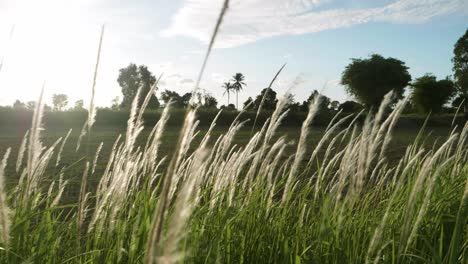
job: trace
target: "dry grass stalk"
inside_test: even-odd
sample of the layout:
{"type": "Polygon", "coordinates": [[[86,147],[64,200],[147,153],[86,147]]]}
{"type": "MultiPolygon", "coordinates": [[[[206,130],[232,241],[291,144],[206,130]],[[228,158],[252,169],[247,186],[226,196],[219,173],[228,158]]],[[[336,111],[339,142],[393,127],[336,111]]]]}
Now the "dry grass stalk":
{"type": "Polygon", "coordinates": [[[95,95],[97,79],[98,72],[100,60],[102,46],[105,26],[103,25],[102,24],[101,30],[98,47],[98,49],[96,61],[95,68],[93,76],[93,80],[91,90],[91,98],[89,107],[88,112],[88,117],[85,123],[84,124],[79,137],[77,143],[76,151],[78,151],[80,147],[82,138],[88,133],[88,137],[89,135],[90,137],[91,129],[95,121],[95,117],[97,112],[94,100],[95,99],[95,95]]]}
{"type": "Polygon", "coordinates": [[[55,166],[58,166],[60,162],[61,158],[61,155],[63,151],[65,145],[72,131],[72,129],[70,129],[66,135],[59,149],[59,151],[57,155],[57,158],[55,166]]]}

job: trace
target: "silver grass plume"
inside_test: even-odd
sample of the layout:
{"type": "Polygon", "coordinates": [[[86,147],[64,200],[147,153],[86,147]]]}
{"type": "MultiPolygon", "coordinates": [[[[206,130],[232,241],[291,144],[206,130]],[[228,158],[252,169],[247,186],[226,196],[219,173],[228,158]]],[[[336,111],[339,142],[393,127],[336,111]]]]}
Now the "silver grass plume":
{"type": "Polygon", "coordinates": [[[6,199],[6,194],[4,185],[5,177],[5,173],[4,173],[7,162],[11,150],[12,149],[8,148],[3,157],[2,161],[0,165],[0,237],[0,241],[4,243],[4,245],[8,245],[9,239],[9,231],[10,223],[9,214],[9,210],[6,199]]]}
{"type": "Polygon", "coordinates": [[[16,172],[19,173],[20,169],[21,168],[27,143],[28,140],[29,130],[27,130],[23,138],[22,142],[19,149],[18,154],[16,166],[16,172]]]}

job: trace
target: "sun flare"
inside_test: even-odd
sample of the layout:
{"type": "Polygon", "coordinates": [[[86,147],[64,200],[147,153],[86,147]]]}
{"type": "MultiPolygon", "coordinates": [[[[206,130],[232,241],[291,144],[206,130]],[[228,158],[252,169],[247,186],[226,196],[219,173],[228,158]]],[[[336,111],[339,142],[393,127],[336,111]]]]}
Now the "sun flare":
{"type": "Polygon", "coordinates": [[[92,12],[88,12],[91,1],[64,1],[48,0],[46,1],[11,1],[6,3],[7,7],[1,10],[0,44],[0,56],[3,60],[5,65],[0,76],[0,87],[14,87],[14,89],[5,89],[8,95],[3,98],[22,98],[26,100],[35,100],[43,83],[46,83],[48,93],[59,92],[67,92],[72,98],[83,97],[88,91],[93,62],[95,58],[100,22],[92,17],[92,12]],[[78,79],[89,80],[83,81],[78,79]]]}

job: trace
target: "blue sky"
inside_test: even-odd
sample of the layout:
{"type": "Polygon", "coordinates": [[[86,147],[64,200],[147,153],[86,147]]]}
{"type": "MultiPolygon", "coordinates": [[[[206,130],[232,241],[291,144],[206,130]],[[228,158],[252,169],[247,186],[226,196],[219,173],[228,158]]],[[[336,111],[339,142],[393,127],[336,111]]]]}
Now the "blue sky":
{"type": "MultiPolygon", "coordinates": [[[[352,58],[366,57],[374,52],[404,60],[414,78],[430,72],[441,78],[451,74],[452,46],[468,27],[468,1],[464,0],[238,0],[233,0],[200,86],[218,98],[221,104],[226,103],[220,85],[236,72],[244,73],[248,85],[239,96],[240,101],[258,94],[269,82],[281,65],[287,61],[287,66],[274,87],[280,94],[288,90],[295,79],[300,78],[302,84],[292,89],[298,100],[303,100],[316,88],[328,96],[341,101],[350,99],[339,84],[340,74],[352,58]]],[[[202,61],[222,0],[132,1],[91,0],[73,1],[46,0],[42,1],[20,0],[0,0],[0,58],[5,62],[0,74],[1,104],[11,104],[16,98],[25,101],[35,100],[44,81],[48,98],[54,93],[67,93],[72,104],[77,99],[89,99],[100,27],[105,22],[106,28],[98,80],[97,100],[99,105],[109,105],[114,96],[120,96],[120,89],[116,82],[118,70],[131,62],[147,65],[155,75],[164,74],[161,89],[170,89],[183,93],[192,89],[202,61]]]]}

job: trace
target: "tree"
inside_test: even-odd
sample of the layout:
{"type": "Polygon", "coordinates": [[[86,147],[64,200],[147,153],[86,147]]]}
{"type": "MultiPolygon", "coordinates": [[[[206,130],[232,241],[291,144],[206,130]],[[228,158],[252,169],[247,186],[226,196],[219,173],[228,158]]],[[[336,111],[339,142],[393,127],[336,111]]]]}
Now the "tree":
{"type": "MultiPolygon", "coordinates": [[[[152,73],[148,69],[145,65],[138,66],[132,63],[125,68],[119,69],[119,75],[117,81],[120,85],[123,96],[123,99],[121,105],[122,108],[129,108],[133,101],[139,88],[142,88],[140,96],[138,100],[140,106],[151,89],[156,81],[156,79],[152,73]]],[[[148,108],[158,108],[160,104],[155,94],[154,93],[148,104],[148,108]]]]}
{"type": "Polygon", "coordinates": [[[465,102],[466,99],[461,96],[457,96],[452,102],[452,107],[455,108],[459,108],[461,105],[462,107],[461,111],[462,110],[463,112],[463,107],[462,103],[466,103],[465,102]]]}
{"type": "Polygon", "coordinates": [[[324,95],[320,95],[319,99],[318,97],[319,108],[318,106],[319,111],[324,112],[329,112],[330,110],[331,99],[328,97],[324,95]]]}
{"type": "Polygon", "coordinates": [[[244,102],[243,107],[244,109],[248,109],[249,110],[255,108],[254,102],[252,98],[253,97],[248,97],[248,99],[244,102]]]}
{"type": "Polygon", "coordinates": [[[411,77],[404,62],[394,58],[385,58],[378,54],[374,54],[368,59],[352,59],[352,62],[347,66],[342,74],[341,84],[345,85],[347,92],[354,97],[367,108],[377,109],[386,94],[393,90],[395,100],[402,98],[405,88],[411,82],[411,77]]]}
{"type": "Polygon", "coordinates": [[[330,98],[320,94],[317,90],[314,90],[308,98],[307,100],[302,103],[301,108],[302,111],[309,111],[309,109],[308,108],[312,101],[319,96],[320,96],[318,103],[319,103],[318,110],[320,112],[328,112],[329,110],[329,106],[331,101],[330,98]]]}
{"type": "Polygon", "coordinates": [[[36,107],[36,102],[34,101],[28,101],[26,105],[26,108],[31,111],[33,111],[36,107]]]}
{"type": "Polygon", "coordinates": [[[292,93],[288,93],[286,96],[286,104],[288,109],[292,112],[297,112],[301,110],[301,105],[300,103],[295,101],[295,98],[293,94],[292,93]]]}
{"type": "Polygon", "coordinates": [[[114,111],[118,111],[120,108],[120,99],[118,96],[114,98],[111,102],[111,109],[114,111]]]}
{"type": "Polygon", "coordinates": [[[82,100],[77,100],[74,105],[73,110],[76,111],[83,111],[85,110],[84,105],[84,101],[82,100]]]}
{"type": "Polygon", "coordinates": [[[209,94],[205,94],[204,97],[204,103],[203,105],[205,108],[216,109],[217,107],[218,102],[217,99],[209,94]]]}
{"type": "Polygon", "coordinates": [[[16,100],[13,104],[13,108],[17,110],[22,110],[26,109],[26,105],[22,102],[20,100],[16,100]]]}
{"type": "Polygon", "coordinates": [[[222,87],[224,90],[223,97],[226,93],[227,94],[228,100],[227,104],[229,105],[230,103],[230,93],[233,88],[231,83],[230,82],[226,82],[224,83],[223,83],[222,87]]]}
{"type": "Polygon", "coordinates": [[[412,101],[409,101],[405,106],[402,112],[402,114],[412,114],[416,112],[417,112],[416,108],[413,103],[412,101]]]}
{"type": "Polygon", "coordinates": [[[236,111],[236,108],[234,104],[230,104],[226,106],[224,106],[224,105],[219,108],[227,111],[236,111]]]}
{"type": "Polygon", "coordinates": [[[174,91],[166,90],[161,93],[161,98],[164,102],[166,104],[170,101],[172,102],[172,106],[176,108],[185,108],[190,104],[190,100],[192,96],[192,93],[186,93],[182,96],[176,92],[174,91]]]}
{"type": "Polygon", "coordinates": [[[416,108],[422,112],[426,113],[430,112],[439,113],[442,109],[444,105],[449,101],[455,92],[454,83],[448,78],[441,80],[437,80],[434,75],[427,74],[417,79],[411,84],[412,90],[411,99],[413,104],[416,108]]]}
{"type": "Polygon", "coordinates": [[[458,96],[464,100],[463,108],[465,113],[465,117],[468,117],[468,28],[465,33],[456,43],[454,49],[453,68],[456,85],[458,96]]]}
{"type": "Polygon", "coordinates": [[[172,102],[173,107],[178,108],[183,107],[182,102],[182,97],[177,92],[168,90],[166,90],[161,93],[161,98],[166,105],[169,101],[173,101],[172,102]]]}
{"type": "Polygon", "coordinates": [[[198,105],[203,106],[204,104],[205,96],[207,95],[206,90],[198,88],[194,93],[191,93],[192,97],[189,99],[189,103],[191,103],[195,105],[198,105]]]}
{"type": "Polygon", "coordinates": [[[277,93],[273,90],[270,88],[266,88],[261,91],[260,95],[257,96],[254,102],[255,109],[258,109],[260,106],[263,99],[263,102],[262,109],[267,110],[274,110],[278,101],[277,98],[277,93]],[[263,97],[265,97],[264,101],[263,97]]]}
{"type": "Polygon", "coordinates": [[[52,99],[53,103],[53,107],[54,111],[62,111],[68,104],[68,96],[64,94],[54,94],[52,99]]]}
{"type": "MultiPolygon", "coordinates": [[[[191,103],[192,95],[194,95],[190,92],[188,93],[184,93],[186,94],[182,95],[181,100],[181,104],[183,108],[184,108],[188,107],[191,103]]],[[[199,102],[197,103],[201,104],[200,99],[199,102]]],[[[199,97],[197,98],[201,99],[201,97],[199,97]]]]}
{"type": "Polygon", "coordinates": [[[295,102],[295,97],[292,93],[288,93],[284,96],[286,96],[285,101],[286,99],[286,105],[289,105],[287,106],[294,104],[295,102]]]}
{"type": "Polygon", "coordinates": [[[335,100],[331,102],[330,105],[330,109],[335,110],[333,111],[338,111],[339,109],[340,103],[337,101],[335,100]]]}
{"type": "Polygon", "coordinates": [[[246,85],[245,81],[244,83],[245,77],[242,73],[237,73],[232,77],[233,85],[232,83],[232,88],[236,93],[236,108],[238,108],[238,94],[243,88],[243,86],[247,86],[246,85]]]}
{"type": "Polygon", "coordinates": [[[346,101],[341,104],[340,103],[339,110],[340,110],[344,113],[356,113],[362,110],[363,106],[360,104],[356,102],[352,101],[346,101]]]}

